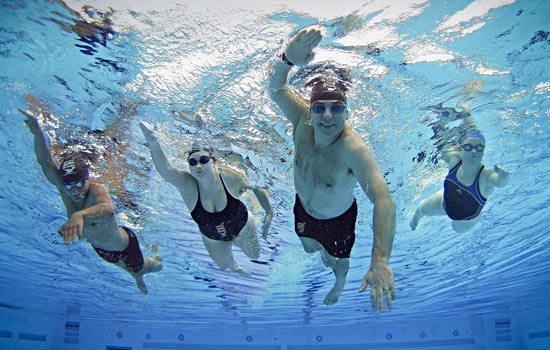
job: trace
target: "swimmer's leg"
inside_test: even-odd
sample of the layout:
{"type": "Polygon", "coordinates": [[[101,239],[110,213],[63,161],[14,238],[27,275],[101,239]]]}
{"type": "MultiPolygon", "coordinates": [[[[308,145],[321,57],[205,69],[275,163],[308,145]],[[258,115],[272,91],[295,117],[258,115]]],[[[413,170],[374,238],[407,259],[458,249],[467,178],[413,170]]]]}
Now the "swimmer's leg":
{"type": "Polygon", "coordinates": [[[260,244],[257,229],[257,221],[255,217],[249,212],[247,222],[239,234],[232,242],[243,251],[249,258],[254,259],[258,259],[260,255],[260,244]]]}
{"type": "Polygon", "coordinates": [[[313,253],[317,251],[324,250],[324,247],[317,241],[313,239],[305,237],[299,237],[302,243],[305,252],[309,253],[313,253]]]}
{"type": "Polygon", "coordinates": [[[415,230],[421,218],[425,216],[431,216],[446,215],[443,205],[443,190],[440,190],[421,202],[414,215],[410,222],[410,226],[413,231],[415,230]]]}
{"type": "Polygon", "coordinates": [[[453,220],[452,222],[452,226],[455,232],[460,233],[465,233],[472,229],[475,225],[479,222],[480,216],[479,216],[474,219],[465,221],[457,221],[453,220]]]}
{"type": "Polygon", "coordinates": [[[346,279],[349,268],[349,258],[337,258],[330,255],[323,249],[321,256],[325,266],[332,268],[335,275],[336,280],[334,285],[325,298],[324,303],[326,305],[331,305],[335,304],[338,300],[342,292],[346,282],[346,279]]]}
{"type": "Polygon", "coordinates": [[[305,237],[299,237],[302,243],[305,251],[308,253],[312,253],[317,251],[321,251],[321,258],[325,266],[331,268],[335,275],[336,280],[334,285],[324,299],[324,305],[332,305],[337,302],[344,288],[349,267],[349,258],[336,258],[327,253],[324,247],[316,240],[305,237]]]}
{"type": "Polygon", "coordinates": [[[134,273],[130,272],[136,281],[137,288],[143,293],[147,295],[148,291],[143,279],[143,275],[149,273],[161,271],[163,267],[162,262],[162,257],[159,255],[154,255],[144,260],[144,265],[142,269],[139,273],[134,273]]]}
{"type": "Polygon", "coordinates": [[[201,234],[202,239],[205,246],[210,256],[219,268],[223,270],[228,268],[235,272],[240,274],[244,276],[250,276],[250,273],[243,269],[239,265],[235,260],[232,253],[232,242],[224,241],[213,240],[201,234]]]}
{"type": "Polygon", "coordinates": [[[136,284],[139,290],[144,294],[148,294],[148,290],[147,287],[144,282],[142,274],[131,273],[131,274],[134,278],[136,282],[136,284]]]}
{"type": "Polygon", "coordinates": [[[128,269],[123,261],[119,261],[114,264],[120,267],[126,271],[135,279],[137,287],[143,294],[147,294],[148,290],[146,285],[143,279],[143,275],[147,273],[156,272],[162,270],[162,259],[159,255],[155,255],[151,257],[144,260],[144,265],[141,271],[136,273],[128,269]]]}
{"type": "Polygon", "coordinates": [[[141,275],[149,273],[161,271],[163,267],[162,261],[162,257],[156,254],[144,260],[144,266],[140,273],[141,275]]]}

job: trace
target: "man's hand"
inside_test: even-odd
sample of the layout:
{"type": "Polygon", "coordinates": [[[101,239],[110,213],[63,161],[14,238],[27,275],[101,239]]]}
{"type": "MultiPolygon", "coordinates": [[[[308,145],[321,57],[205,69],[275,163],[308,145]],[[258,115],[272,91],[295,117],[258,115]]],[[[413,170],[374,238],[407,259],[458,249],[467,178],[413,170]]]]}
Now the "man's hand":
{"type": "Polygon", "coordinates": [[[78,212],[75,212],[68,221],[59,228],[58,232],[63,235],[65,244],[70,244],[76,241],[77,237],[81,239],[83,235],[83,231],[84,219],[82,215],[78,212]]]}
{"type": "Polygon", "coordinates": [[[153,130],[153,125],[147,123],[142,121],[139,125],[144,135],[147,142],[151,142],[157,140],[157,137],[154,131],[153,130]]]}
{"type": "Polygon", "coordinates": [[[139,125],[145,137],[148,138],[151,136],[154,136],[153,126],[147,123],[142,121],[139,125]]]}
{"type": "Polygon", "coordinates": [[[290,62],[298,66],[302,66],[306,65],[314,59],[313,49],[319,44],[322,38],[320,30],[314,29],[304,29],[291,39],[285,50],[285,56],[290,62]]]}
{"type": "Polygon", "coordinates": [[[384,298],[386,298],[386,302],[389,309],[392,309],[392,300],[394,300],[396,296],[394,285],[393,273],[387,262],[372,262],[369,270],[363,279],[359,292],[363,292],[369,284],[371,286],[370,297],[373,311],[380,310],[380,312],[384,312],[384,298]]]}
{"type": "Polygon", "coordinates": [[[28,127],[30,131],[34,134],[38,133],[36,132],[41,132],[41,127],[38,120],[36,116],[35,116],[29,112],[21,109],[19,109],[20,112],[26,116],[26,120],[24,122],[28,127]]]}

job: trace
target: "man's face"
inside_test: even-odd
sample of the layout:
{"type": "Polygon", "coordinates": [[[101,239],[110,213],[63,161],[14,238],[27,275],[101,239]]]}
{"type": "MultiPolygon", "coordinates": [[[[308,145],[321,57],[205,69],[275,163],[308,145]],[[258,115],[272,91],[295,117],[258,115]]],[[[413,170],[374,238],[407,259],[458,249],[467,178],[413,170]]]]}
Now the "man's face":
{"type": "Polygon", "coordinates": [[[315,132],[328,137],[340,134],[344,127],[348,115],[347,106],[343,102],[336,100],[317,100],[311,104],[310,110],[311,124],[315,132]]]}
{"type": "Polygon", "coordinates": [[[71,197],[72,200],[76,201],[80,200],[84,198],[89,187],[88,185],[88,181],[84,179],[74,182],[64,182],[63,185],[64,190],[69,197],[71,197]]]}

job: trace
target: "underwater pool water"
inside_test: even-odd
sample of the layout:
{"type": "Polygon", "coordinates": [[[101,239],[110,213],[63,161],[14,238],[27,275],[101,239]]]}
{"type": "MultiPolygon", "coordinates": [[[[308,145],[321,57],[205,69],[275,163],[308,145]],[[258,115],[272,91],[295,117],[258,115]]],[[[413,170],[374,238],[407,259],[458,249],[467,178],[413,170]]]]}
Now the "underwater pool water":
{"type": "MultiPolygon", "coordinates": [[[[0,121],[2,165],[0,169],[0,267],[0,349],[376,349],[380,348],[495,349],[545,349],[550,347],[549,254],[548,228],[550,192],[545,180],[550,166],[550,145],[549,1],[381,1],[320,2],[310,1],[178,1],[97,1],[90,3],[97,11],[83,12],[81,1],[36,1],[0,1],[0,121]],[[371,311],[368,293],[357,293],[370,262],[372,207],[360,189],[356,190],[359,208],[356,243],[344,292],[335,306],[324,306],[322,300],[334,282],[331,270],[324,268],[317,254],[306,254],[293,231],[292,143],[289,124],[267,94],[267,78],[274,61],[292,34],[311,25],[320,27],[324,35],[313,64],[329,61],[350,69],[353,84],[349,94],[350,123],[373,149],[397,205],[397,226],[391,261],[397,294],[392,309],[382,313],[371,311]],[[268,241],[263,241],[260,259],[251,261],[237,249],[236,260],[253,274],[248,279],[216,268],[206,252],[197,230],[178,193],[156,173],[138,124],[142,120],[154,125],[173,164],[186,168],[182,152],[199,143],[228,151],[222,162],[234,163],[230,150],[249,158],[251,164],[245,168],[252,183],[268,187],[275,216],[268,241]],[[30,100],[42,102],[51,113],[42,122],[54,146],[82,144],[102,155],[92,174],[110,188],[118,209],[119,221],[137,231],[145,256],[157,249],[164,259],[164,270],[144,276],[150,292],[143,296],[127,273],[101,260],[86,242],[64,245],[55,231],[65,220],[64,207],[54,187],[46,181],[34,157],[32,139],[20,113],[30,100]],[[502,164],[513,173],[508,187],[496,189],[487,202],[481,221],[470,233],[456,234],[446,217],[424,218],[415,232],[408,227],[418,202],[441,188],[445,172],[436,143],[446,136],[436,130],[460,126],[440,112],[469,107],[474,121],[486,138],[485,165],[502,164]],[[110,12],[110,29],[88,25],[110,12]]],[[[290,83],[306,97],[306,70],[293,68],[290,83]]]]}

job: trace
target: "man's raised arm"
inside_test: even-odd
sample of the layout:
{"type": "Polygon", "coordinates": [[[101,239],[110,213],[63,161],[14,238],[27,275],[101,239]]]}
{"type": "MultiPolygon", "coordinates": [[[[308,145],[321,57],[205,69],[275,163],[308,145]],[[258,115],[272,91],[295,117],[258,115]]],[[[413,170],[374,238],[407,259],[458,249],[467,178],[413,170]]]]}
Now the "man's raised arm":
{"type": "Polygon", "coordinates": [[[62,182],[57,166],[54,161],[44,133],[36,116],[32,115],[30,112],[19,109],[26,117],[25,123],[34,136],[34,148],[37,161],[41,167],[44,174],[48,180],[58,188],[62,188],[62,182]]]}
{"type": "Polygon", "coordinates": [[[307,65],[314,57],[313,49],[319,44],[322,38],[320,31],[315,29],[301,31],[290,40],[280,60],[277,61],[270,78],[269,87],[270,96],[277,104],[285,115],[292,123],[295,128],[301,118],[306,115],[308,107],[304,100],[292,92],[287,85],[288,74],[294,65],[301,66],[307,65]]]}

